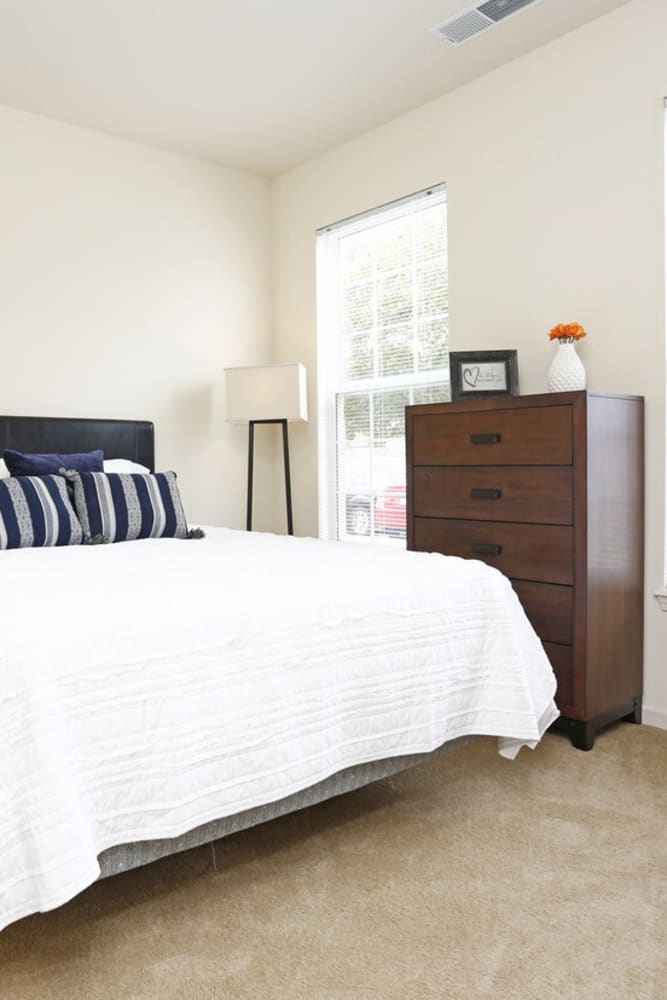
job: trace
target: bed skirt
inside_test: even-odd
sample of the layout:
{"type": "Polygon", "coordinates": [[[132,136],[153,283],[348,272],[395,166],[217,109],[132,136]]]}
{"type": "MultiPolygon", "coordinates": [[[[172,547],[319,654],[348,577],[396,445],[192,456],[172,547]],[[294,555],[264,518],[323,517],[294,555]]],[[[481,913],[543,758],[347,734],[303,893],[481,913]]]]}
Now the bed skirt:
{"type": "Polygon", "coordinates": [[[178,837],[124,844],[107,849],[99,855],[100,879],[144,865],[164,857],[208,843],[275,818],[310,806],[390,776],[466,744],[479,737],[467,736],[449,741],[432,752],[393,757],[347,768],[303,790],[273,802],[206,823],[178,837]]]}

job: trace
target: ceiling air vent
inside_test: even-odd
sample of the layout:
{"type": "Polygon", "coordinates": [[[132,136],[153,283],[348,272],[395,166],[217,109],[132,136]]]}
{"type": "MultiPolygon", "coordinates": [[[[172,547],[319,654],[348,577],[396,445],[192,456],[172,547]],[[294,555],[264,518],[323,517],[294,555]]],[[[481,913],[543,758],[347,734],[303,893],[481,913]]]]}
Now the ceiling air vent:
{"type": "Polygon", "coordinates": [[[542,0],[488,0],[478,5],[467,9],[430,29],[434,33],[451,44],[457,46],[506,19],[537,3],[542,0]]]}

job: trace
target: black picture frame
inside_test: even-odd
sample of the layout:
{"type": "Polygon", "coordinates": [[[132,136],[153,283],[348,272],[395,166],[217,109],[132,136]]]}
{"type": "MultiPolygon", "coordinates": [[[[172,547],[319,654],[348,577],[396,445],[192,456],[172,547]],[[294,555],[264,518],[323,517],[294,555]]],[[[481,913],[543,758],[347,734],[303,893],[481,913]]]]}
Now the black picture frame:
{"type": "Polygon", "coordinates": [[[451,399],[456,400],[472,398],[490,397],[519,394],[518,362],[517,350],[496,350],[492,351],[473,351],[449,352],[450,369],[451,399]]]}

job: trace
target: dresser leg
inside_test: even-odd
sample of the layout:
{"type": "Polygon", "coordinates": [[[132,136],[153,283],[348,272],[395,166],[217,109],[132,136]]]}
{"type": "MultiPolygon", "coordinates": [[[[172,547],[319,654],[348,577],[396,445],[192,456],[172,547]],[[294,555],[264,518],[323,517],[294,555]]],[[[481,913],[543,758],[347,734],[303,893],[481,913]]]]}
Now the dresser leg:
{"type": "Polygon", "coordinates": [[[568,719],[567,722],[567,730],[573,747],[579,750],[585,751],[589,751],[593,749],[595,734],[595,730],[594,725],[590,722],[568,719]]]}
{"type": "Polygon", "coordinates": [[[642,720],[642,698],[636,698],[633,702],[633,710],[624,717],[624,721],[636,724],[641,724],[642,720]]]}

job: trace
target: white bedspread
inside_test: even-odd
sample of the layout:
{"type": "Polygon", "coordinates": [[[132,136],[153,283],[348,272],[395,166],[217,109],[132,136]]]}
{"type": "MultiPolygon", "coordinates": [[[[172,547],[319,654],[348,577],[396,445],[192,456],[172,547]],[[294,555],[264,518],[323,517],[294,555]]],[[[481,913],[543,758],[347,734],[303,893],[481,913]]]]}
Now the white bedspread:
{"type": "Polygon", "coordinates": [[[102,546],[2,552],[0,560],[0,928],[19,917],[63,903],[98,877],[97,854],[118,843],[176,836],[204,822],[281,798],[346,767],[384,757],[432,750],[445,741],[467,734],[498,735],[500,752],[512,757],[523,743],[533,746],[557,714],[553,701],[555,682],[551,667],[506,578],[481,563],[457,558],[210,528],[204,541],[150,540],[102,546]]]}

